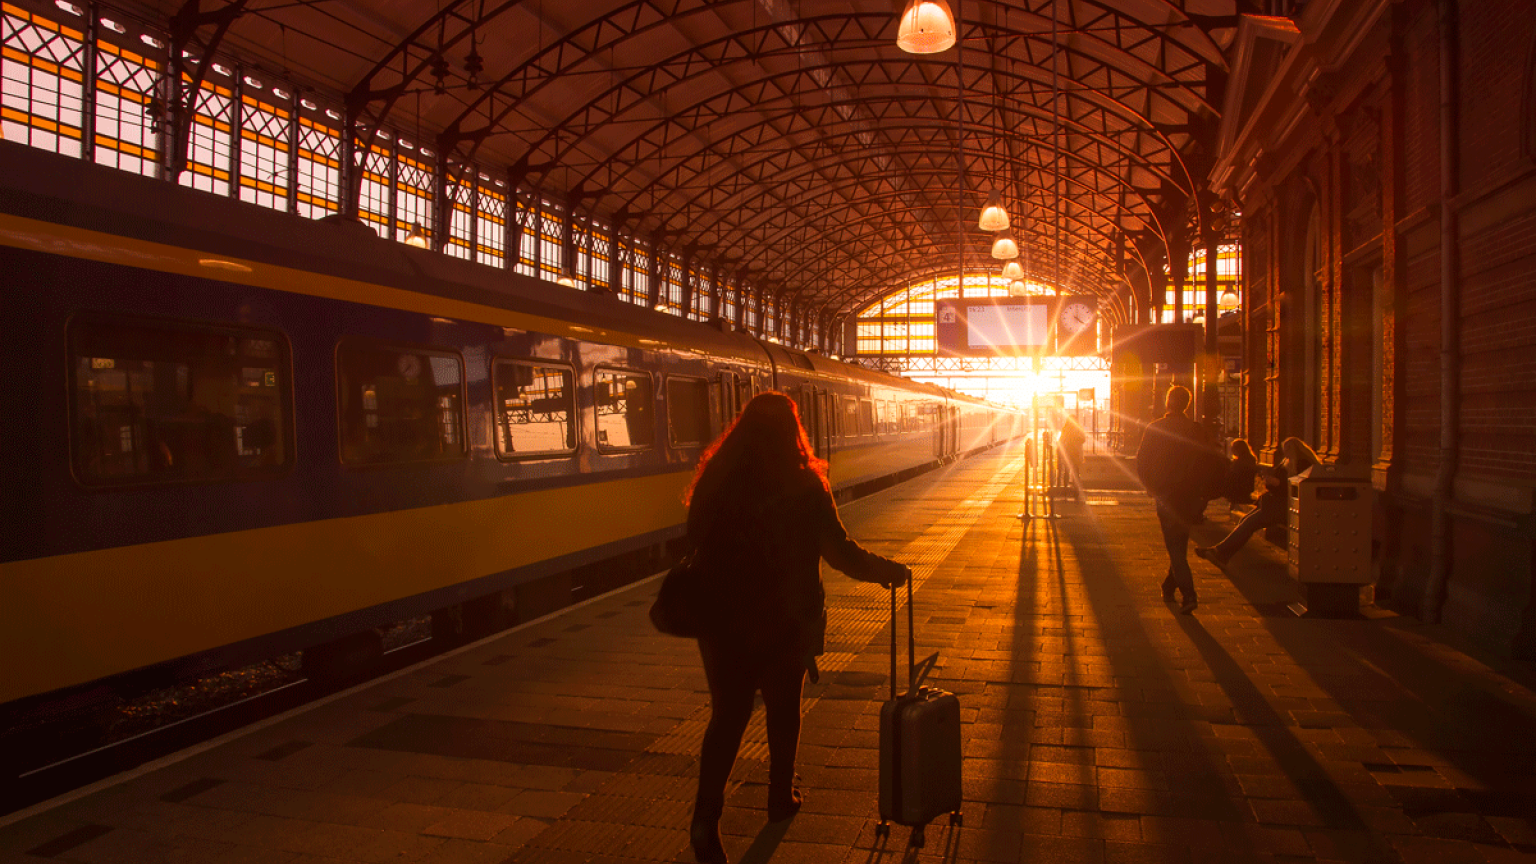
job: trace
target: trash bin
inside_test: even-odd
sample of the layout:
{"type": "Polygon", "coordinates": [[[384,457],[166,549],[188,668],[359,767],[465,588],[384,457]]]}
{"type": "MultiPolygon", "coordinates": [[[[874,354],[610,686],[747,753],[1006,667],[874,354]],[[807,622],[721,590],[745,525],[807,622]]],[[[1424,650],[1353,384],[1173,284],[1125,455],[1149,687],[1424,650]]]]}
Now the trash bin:
{"type": "Polygon", "coordinates": [[[1307,614],[1318,616],[1358,614],[1360,606],[1360,587],[1371,584],[1371,533],[1374,490],[1368,479],[1350,476],[1339,476],[1325,466],[1317,466],[1308,472],[1291,478],[1288,493],[1288,557],[1290,574],[1299,582],[1307,614]]]}

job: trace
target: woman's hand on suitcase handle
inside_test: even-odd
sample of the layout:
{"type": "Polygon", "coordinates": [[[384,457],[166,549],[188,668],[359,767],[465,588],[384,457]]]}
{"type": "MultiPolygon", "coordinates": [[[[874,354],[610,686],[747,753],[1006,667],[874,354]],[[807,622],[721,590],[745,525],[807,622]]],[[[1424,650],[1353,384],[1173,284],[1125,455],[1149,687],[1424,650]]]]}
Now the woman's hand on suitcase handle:
{"type": "Polygon", "coordinates": [[[907,565],[891,561],[889,571],[889,578],[881,580],[880,584],[887,589],[896,587],[904,584],[911,579],[912,571],[907,565]]]}

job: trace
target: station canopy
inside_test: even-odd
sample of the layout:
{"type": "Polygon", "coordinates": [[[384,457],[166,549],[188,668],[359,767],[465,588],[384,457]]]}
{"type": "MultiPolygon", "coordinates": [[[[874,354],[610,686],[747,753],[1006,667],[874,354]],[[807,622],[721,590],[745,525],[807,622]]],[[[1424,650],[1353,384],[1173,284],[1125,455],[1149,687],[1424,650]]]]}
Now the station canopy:
{"type": "Polygon", "coordinates": [[[900,0],[236,0],[228,5],[150,1],[142,11],[172,22],[189,52],[229,52],[345,99],[346,114],[364,145],[375,128],[394,128],[433,143],[448,164],[491,166],[579,214],[665,245],[832,317],[842,317],[923,274],[1000,269],[990,234],[976,225],[983,203],[995,191],[1011,215],[1027,279],[1073,293],[1109,295],[1146,250],[1186,223],[1210,161],[1236,17],[1256,0],[953,0],[957,45],[933,54],[911,54],[897,46],[900,0]]]}

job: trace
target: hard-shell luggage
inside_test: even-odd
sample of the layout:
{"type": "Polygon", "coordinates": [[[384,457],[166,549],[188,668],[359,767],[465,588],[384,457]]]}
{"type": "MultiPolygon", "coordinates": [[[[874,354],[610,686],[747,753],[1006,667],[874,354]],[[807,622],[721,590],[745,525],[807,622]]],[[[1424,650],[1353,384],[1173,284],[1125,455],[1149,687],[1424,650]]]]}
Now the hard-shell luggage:
{"type": "Polygon", "coordinates": [[[895,586],[891,587],[892,621],[891,699],[882,706],[880,726],[880,771],[879,808],[881,820],[876,834],[888,835],[891,822],[913,827],[911,846],[924,846],[924,828],[933,818],[949,812],[952,825],[961,823],[962,792],[960,711],[957,696],[940,689],[917,685],[911,583],[907,580],[909,621],[909,676],[907,693],[896,693],[896,667],[897,663],[895,586]]]}

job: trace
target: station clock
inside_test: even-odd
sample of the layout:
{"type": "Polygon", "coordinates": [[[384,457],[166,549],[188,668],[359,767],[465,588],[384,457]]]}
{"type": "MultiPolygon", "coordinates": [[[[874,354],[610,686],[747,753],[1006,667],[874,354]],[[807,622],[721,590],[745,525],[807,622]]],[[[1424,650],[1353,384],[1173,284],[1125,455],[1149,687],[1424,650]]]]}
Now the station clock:
{"type": "Polygon", "coordinates": [[[1059,331],[1063,337],[1068,337],[1082,332],[1092,326],[1097,314],[1095,304],[1079,299],[1067,299],[1061,305],[1057,320],[1059,331]]]}

